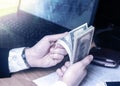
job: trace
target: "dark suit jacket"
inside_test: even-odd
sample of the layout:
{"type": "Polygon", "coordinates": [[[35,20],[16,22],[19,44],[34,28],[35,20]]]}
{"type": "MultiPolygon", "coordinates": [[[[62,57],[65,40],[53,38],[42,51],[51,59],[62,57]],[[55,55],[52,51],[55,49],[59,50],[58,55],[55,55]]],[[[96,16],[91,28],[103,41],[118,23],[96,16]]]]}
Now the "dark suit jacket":
{"type": "Polygon", "coordinates": [[[0,78],[7,77],[11,76],[10,75],[10,73],[8,65],[8,58],[9,50],[11,49],[6,49],[0,48],[0,78]]]}

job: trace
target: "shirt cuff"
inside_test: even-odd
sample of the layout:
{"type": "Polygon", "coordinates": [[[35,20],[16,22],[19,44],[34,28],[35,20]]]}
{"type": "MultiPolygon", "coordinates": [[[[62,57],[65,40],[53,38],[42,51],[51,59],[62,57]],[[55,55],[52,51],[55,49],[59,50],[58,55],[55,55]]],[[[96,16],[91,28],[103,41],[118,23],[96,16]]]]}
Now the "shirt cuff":
{"type": "Polygon", "coordinates": [[[9,63],[9,69],[11,73],[20,71],[21,70],[28,69],[29,68],[25,63],[22,57],[22,53],[25,47],[21,47],[23,48],[17,48],[10,50],[8,59],[9,63]]]}
{"type": "Polygon", "coordinates": [[[66,83],[65,83],[61,81],[59,81],[55,82],[52,86],[67,86],[66,83]]]}

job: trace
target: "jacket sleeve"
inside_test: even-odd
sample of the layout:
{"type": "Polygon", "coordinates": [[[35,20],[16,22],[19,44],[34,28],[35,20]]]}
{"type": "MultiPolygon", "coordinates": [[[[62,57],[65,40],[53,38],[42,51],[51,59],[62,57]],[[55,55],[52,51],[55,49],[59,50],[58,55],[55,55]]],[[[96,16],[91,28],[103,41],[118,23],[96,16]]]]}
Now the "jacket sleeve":
{"type": "Polygon", "coordinates": [[[0,48],[0,78],[9,77],[10,77],[10,73],[8,64],[8,60],[9,50],[11,49],[6,49],[0,48]]]}

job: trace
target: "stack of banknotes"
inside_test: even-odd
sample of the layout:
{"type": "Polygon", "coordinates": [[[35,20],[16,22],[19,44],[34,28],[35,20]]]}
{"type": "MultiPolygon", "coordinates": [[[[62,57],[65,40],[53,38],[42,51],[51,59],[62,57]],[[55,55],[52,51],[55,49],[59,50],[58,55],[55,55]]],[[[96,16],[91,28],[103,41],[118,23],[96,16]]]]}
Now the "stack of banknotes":
{"type": "Polygon", "coordinates": [[[57,43],[58,43],[63,46],[66,50],[69,56],[70,62],[73,63],[74,63],[80,60],[89,54],[89,50],[90,50],[93,37],[94,31],[94,27],[92,26],[88,27],[87,23],[84,24],[72,30],[64,37],[58,40],[57,43]]]}

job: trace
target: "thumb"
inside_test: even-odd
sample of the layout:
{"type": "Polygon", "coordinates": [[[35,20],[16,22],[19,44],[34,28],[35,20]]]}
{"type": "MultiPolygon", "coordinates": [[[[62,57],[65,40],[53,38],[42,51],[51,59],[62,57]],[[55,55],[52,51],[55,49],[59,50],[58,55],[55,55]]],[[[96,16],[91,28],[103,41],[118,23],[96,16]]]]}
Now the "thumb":
{"type": "Polygon", "coordinates": [[[85,66],[88,66],[91,62],[93,60],[93,56],[91,55],[89,55],[82,60],[76,63],[78,64],[82,64],[83,69],[87,67],[85,66]]]}
{"type": "Polygon", "coordinates": [[[63,32],[65,33],[57,34],[56,34],[48,36],[48,40],[53,42],[56,41],[61,38],[65,37],[68,33],[69,32],[63,32]]]}

